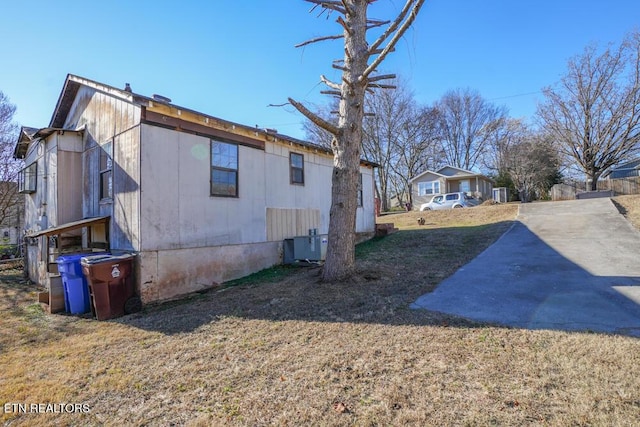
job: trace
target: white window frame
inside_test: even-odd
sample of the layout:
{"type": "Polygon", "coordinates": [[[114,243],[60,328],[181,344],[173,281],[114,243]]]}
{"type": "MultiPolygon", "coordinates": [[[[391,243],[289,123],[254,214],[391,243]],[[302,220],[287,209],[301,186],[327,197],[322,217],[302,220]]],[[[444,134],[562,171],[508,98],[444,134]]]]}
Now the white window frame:
{"type": "Polygon", "coordinates": [[[418,183],[418,196],[426,196],[440,194],[440,183],[439,179],[434,181],[427,181],[418,183]]]}
{"type": "Polygon", "coordinates": [[[467,180],[461,180],[460,183],[460,191],[465,193],[469,193],[471,190],[471,180],[469,179],[465,179],[467,180]],[[466,190],[465,188],[466,186],[466,190]]]}

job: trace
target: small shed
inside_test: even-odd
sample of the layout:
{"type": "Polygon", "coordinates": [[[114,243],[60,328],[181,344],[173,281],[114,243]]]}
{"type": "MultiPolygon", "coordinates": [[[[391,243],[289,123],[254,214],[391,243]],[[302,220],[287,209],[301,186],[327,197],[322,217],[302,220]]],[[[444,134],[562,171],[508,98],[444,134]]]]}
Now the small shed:
{"type": "Polygon", "coordinates": [[[505,187],[497,187],[499,188],[494,188],[492,191],[492,196],[493,200],[499,203],[507,203],[508,201],[508,189],[505,187]]]}

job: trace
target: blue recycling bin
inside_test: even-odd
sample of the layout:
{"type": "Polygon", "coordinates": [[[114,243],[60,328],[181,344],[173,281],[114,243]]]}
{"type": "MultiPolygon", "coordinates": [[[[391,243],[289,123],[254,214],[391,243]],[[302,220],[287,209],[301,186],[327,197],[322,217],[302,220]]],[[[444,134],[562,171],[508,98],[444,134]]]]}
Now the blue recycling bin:
{"type": "Polygon", "coordinates": [[[67,255],[59,256],[56,261],[58,265],[58,270],[62,278],[65,301],[65,311],[74,314],[82,314],[90,311],[90,297],[87,279],[84,276],[81,264],[81,258],[88,254],[71,254],[67,255]]]}

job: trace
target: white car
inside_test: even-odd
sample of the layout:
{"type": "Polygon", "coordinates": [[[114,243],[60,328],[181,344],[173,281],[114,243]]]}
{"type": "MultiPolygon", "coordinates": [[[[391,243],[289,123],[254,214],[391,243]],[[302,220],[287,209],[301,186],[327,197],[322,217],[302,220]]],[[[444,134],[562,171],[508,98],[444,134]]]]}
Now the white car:
{"type": "Polygon", "coordinates": [[[420,211],[433,210],[442,210],[456,208],[461,208],[472,207],[478,205],[478,201],[463,192],[457,192],[455,193],[450,193],[442,195],[437,195],[432,198],[430,202],[422,204],[420,207],[420,211]]]}

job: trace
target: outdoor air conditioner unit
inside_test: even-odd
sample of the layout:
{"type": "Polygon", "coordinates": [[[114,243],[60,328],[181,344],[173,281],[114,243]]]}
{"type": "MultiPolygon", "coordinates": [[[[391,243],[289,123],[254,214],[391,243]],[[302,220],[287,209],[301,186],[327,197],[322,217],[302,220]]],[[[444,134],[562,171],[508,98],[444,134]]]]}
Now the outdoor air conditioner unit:
{"type": "Polygon", "coordinates": [[[292,264],[298,261],[309,261],[316,262],[325,260],[328,241],[328,235],[309,235],[307,236],[299,236],[289,239],[284,239],[284,247],[283,264],[292,264]]]}

